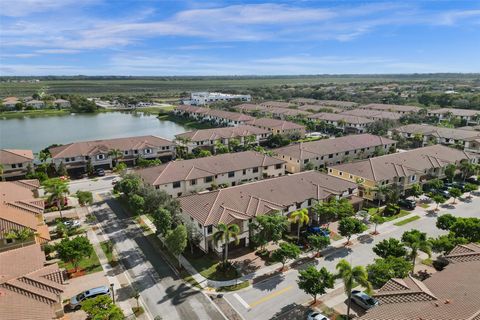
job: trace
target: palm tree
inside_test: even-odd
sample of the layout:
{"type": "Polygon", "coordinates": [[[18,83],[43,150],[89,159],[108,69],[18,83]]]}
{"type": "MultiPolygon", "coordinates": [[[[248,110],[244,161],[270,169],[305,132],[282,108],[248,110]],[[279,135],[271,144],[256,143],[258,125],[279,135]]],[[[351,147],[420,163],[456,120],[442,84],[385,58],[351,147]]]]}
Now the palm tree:
{"type": "Polygon", "coordinates": [[[414,229],[409,231],[404,232],[402,236],[402,241],[410,250],[410,257],[412,261],[413,266],[412,271],[413,272],[415,265],[417,255],[419,250],[424,252],[431,256],[431,245],[427,238],[426,233],[423,233],[418,230],[414,229]]]}
{"type": "Polygon", "coordinates": [[[308,210],[305,208],[300,210],[295,211],[291,214],[289,219],[292,223],[296,223],[298,224],[297,231],[297,241],[299,241],[300,237],[300,230],[303,225],[309,223],[309,219],[308,210]]]}
{"type": "Polygon", "coordinates": [[[110,149],[108,153],[109,156],[112,157],[114,164],[113,166],[115,167],[117,164],[119,159],[123,157],[123,153],[118,149],[110,149]]]}
{"type": "Polygon", "coordinates": [[[343,258],[336,266],[338,273],[336,277],[342,279],[344,286],[344,291],[348,298],[347,315],[347,319],[350,319],[349,315],[351,306],[351,296],[354,283],[356,283],[366,288],[366,292],[370,292],[372,288],[370,283],[368,280],[368,274],[363,266],[358,266],[352,267],[350,263],[343,258]]]}
{"type": "Polygon", "coordinates": [[[178,151],[182,158],[186,158],[188,154],[188,145],[191,141],[191,139],[187,137],[180,136],[175,139],[178,142],[177,147],[178,151]]]}
{"type": "Polygon", "coordinates": [[[5,238],[19,240],[21,244],[21,247],[23,247],[25,241],[29,239],[35,235],[34,231],[28,228],[22,228],[24,229],[17,230],[17,229],[9,231],[5,236],[5,238]]]}
{"type": "Polygon", "coordinates": [[[63,218],[62,214],[61,207],[67,194],[69,194],[69,190],[67,181],[59,178],[53,178],[55,179],[50,179],[46,181],[44,186],[46,194],[50,194],[48,198],[49,202],[56,202],[60,214],[60,218],[63,218]]]}
{"type": "Polygon", "coordinates": [[[473,174],[476,170],[476,165],[472,163],[467,160],[462,160],[460,164],[459,168],[463,175],[463,179],[464,183],[465,181],[468,176],[473,174]]]}
{"type": "Polygon", "coordinates": [[[221,223],[217,226],[217,231],[213,234],[213,238],[215,246],[220,242],[224,243],[223,244],[223,252],[224,256],[223,260],[223,264],[226,265],[228,258],[228,245],[231,238],[234,238],[237,245],[239,241],[238,236],[240,232],[239,226],[235,224],[230,224],[228,225],[221,223]]]}
{"type": "Polygon", "coordinates": [[[247,151],[250,147],[250,146],[256,143],[256,136],[252,134],[244,137],[244,147],[247,151]]]}
{"type": "Polygon", "coordinates": [[[381,212],[380,211],[380,208],[381,202],[390,190],[390,188],[386,185],[378,185],[380,186],[376,186],[372,191],[373,191],[376,193],[376,197],[378,201],[377,206],[377,213],[381,212]]]}

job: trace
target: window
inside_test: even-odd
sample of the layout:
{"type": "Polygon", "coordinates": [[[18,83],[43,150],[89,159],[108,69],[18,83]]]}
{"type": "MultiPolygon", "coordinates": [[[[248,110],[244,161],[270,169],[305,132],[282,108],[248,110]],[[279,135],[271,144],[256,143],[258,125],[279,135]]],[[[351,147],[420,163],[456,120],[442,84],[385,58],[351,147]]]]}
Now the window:
{"type": "Polygon", "coordinates": [[[65,158],[65,162],[70,162],[70,158],[65,158]]]}
{"type": "Polygon", "coordinates": [[[207,177],[204,178],[206,179],[204,179],[206,183],[212,182],[213,181],[213,177],[211,176],[207,177]]]}
{"type": "Polygon", "coordinates": [[[11,166],[12,168],[16,168],[18,166],[16,164],[12,164],[11,166]]]}
{"type": "Polygon", "coordinates": [[[246,175],[246,171],[248,170],[244,169],[243,170],[243,175],[246,175]]]}
{"type": "Polygon", "coordinates": [[[329,154],[328,158],[329,156],[329,158],[333,158],[333,154],[329,154]]]}
{"type": "Polygon", "coordinates": [[[329,173],[332,173],[333,170],[331,169],[329,169],[329,173]]]}
{"type": "Polygon", "coordinates": [[[196,185],[197,183],[197,181],[198,180],[194,179],[190,181],[191,186],[192,185],[196,185]]]}
{"type": "Polygon", "coordinates": [[[151,154],[152,153],[152,149],[148,148],[144,150],[145,154],[151,154]]]}
{"type": "Polygon", "coordinates": [[[75,161],[75,157],[73,157],[69,159],[71,160],[69,161],[73,161],[71,162],[75,161]]]}
{"type": "Polygon", "coordinates": [[[127,151],[126,149],[124,152],[124,155],[128,155],[129,153],[128,149],[127,151]]]}
{"type": "Polygon", "coordinates": [[[104,160],[105,159],[105,155],[104,154],[100,154],[98,155],[97,156],[97,160],[104,160]]]}
{"type": "Polygon", "coordinates": [[[134,150],[134,154],[138,154],[138,150],[134,150]]]}
{"type": "Polygon", "coordinates": [[[349,155],[350,151],[346,151],[345,154],[345,155],[349,155]]]}
{"type": "Polygon", "coordinates": [[[175,181],[177,182],[173,182],[173,188],[179,188],[181,185],[180,181],[175,181]]]}
{"type": "Polygon", "coordinates": [[[14,242],[14,239],[9,238],[5,238],[5,242],[6,244],[10,244],[14,242]]]}
{"type": "Polygon", "coordinates": [[[210,225],[208,226],[207,227],[207,234],[211,234],[213,231],[213,227],[214,226],[210,225]]]}
{"type": "Polygon", "coordinates": [[[281,169],[282,168],[282,164],[276,164],[275,167],[275,169],[281,169]]]}
{"type": "Polygon", "coordinates": [[[235,176],[235,172],[233,171],[229,172],[228,173],[228,177],[231,178],[235,176]]]}
{"type": "Polygon", "coordinates": [[[339,172],[339,175],[342,176],[343,174],[343,172],[339,172]]]}
{"type": "Polygon", "coordinates": [[[304,164],[306,164],[310,161],[307,159],[306,159],[304,160],[304,164]]]}
{"type": "Polygon", "coordinates": [[[254,167],[256,168],[253,168],[253,173],[258,173],[259,172],[259,168],[258,167],[254,167]]]}

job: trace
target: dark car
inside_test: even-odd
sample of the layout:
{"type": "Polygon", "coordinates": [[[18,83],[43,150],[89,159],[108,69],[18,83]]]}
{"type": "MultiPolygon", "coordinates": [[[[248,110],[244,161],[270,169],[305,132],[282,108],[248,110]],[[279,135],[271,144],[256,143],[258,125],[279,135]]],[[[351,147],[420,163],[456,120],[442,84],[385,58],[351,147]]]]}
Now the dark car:
{"type": "Polygon", "coordinates": [[[401,199],[398,201],[398,205],[403,208],[410,210],[412,210],[416,208],[416,202],[414,200],[406,199],[401,199]]]}
{"type": "Polygon", "coordinates": [[[480,185],[480,179],[476,179],[475,177],[468,177],[470,178],[466,178],[465,181],[465,182],[470,183],[477,184],[475,185],[480,185]]]}
{"type": "Polygon", "coordinates": [[[353,290],[352,292],[351,299],[352,301],[364,309],[367,310],[376,306],[380,303],[375,299],[363,292],[358,290],[353,290]]]}
{"type": "Polygon", "coordinates": [[[96,170],[96,175],[100,177],[103,176],[105,176],[105,172],[104,169],[100,168],[99,168],[97,169],[96,170]]]}
{"type": "Polygon", "coordinates": [[[329,237],[330,233],[330,232],[328,229],[317,226],[308,226],[307,229],[307,233],[312,234],[320,234],[326,237],[329,237]]]}

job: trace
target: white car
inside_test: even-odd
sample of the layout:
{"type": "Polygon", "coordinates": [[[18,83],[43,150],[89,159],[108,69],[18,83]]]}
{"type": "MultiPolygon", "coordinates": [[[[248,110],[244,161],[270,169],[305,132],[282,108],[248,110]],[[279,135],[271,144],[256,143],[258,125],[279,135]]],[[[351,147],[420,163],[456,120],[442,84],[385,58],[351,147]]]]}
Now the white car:
{"type": "Polygon", "coordinates": [[[64,222],[64,225],[67,227],[71,228],[75,228],[80,227],[81,224],[79,220],[68,220],[64,222]]]}
{"type": "Polygon", "coordinates": [[[308,320],[331,320],[327,318],[327,317],[320,313],[315,311],[312,311],[308,314],[307,319],[308,320]]]}

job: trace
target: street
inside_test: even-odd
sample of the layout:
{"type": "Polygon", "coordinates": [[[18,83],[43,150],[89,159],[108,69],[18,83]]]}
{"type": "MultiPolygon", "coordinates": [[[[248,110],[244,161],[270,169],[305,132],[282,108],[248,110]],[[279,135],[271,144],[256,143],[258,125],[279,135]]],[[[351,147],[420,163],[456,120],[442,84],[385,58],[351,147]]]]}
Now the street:
{"type": "Polygon", "coordinates": [[[83,191],[98,192],[103,192],[111,190],[113,188],[112,181],[114,180],[118,180],[119,176],[115,174],[108,175],[101,177],[97,177],[92,179],[88,178],[81,179],[77,180],[73,180],[69,182],[69,186],[70,194],[75,194],[79,190],[83,191]]]}
{"type": "MultiPolygon", "coordinates": [[[[293,307],[307,302],[311,297],[298,289],[297,281],[298,277],[298,271],[294,269],[284,273],[280,276],[276,276],[238,292],[226,294],[225,297],[236,310],[246,319],[270,319],[287,311],[293,307]]],[[[353,265],[366,265],[372,262],[377,257],[371,249],[379,242],[390,237],[399,239],[405,230],[417,229],[432,237],[447,233],[435,227],[437,215],[429,215],[422,208],[418,207],[413,211],[422,218],[399,227],[390,225],[378,227],[379,235],[375,236],[366,236],[360,237],[359,242],[351,247],[338,249],[325,257],[316,260],[317,268],[325,267],[331,272],[335,272],[335,266],[343,257],[353,265]]],[[[456,216],[469,217],[480,217],[480,197],[474,197],[470,203],[458,201],[454,208],[441,208],[440,214],[448,212],[456,216]]]]}
{"type": "MultiPolygon", "coordinates": [[[[113,241],[120,260],[130,276],[133,287],[138,291],[148,311],[154,318],[159,316],[163,319],[210,319],[219,320],[224,318],[205,294],[191,288],[175,275],[166,262],[143,234],[143,230],[131,219],[115,199],[111,198],[109,193],[99,194],[103,200],[92,205],[92,213],[94,213],[108,238],[113,241]]],[[[120,298],[122,294],[127,294],[127,288],[120,288],[115,292],[120,298]]]]}

